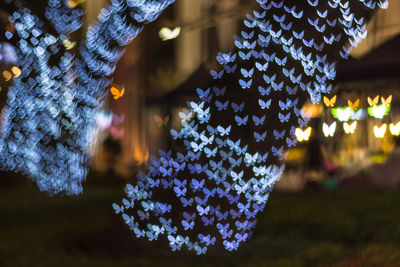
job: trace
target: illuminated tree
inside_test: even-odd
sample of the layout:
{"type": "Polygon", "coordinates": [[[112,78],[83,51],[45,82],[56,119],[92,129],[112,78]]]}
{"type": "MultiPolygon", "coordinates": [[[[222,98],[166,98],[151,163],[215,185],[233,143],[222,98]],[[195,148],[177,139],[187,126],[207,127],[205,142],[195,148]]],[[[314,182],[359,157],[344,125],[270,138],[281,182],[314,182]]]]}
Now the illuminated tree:
{"type": "Polygon", "coordinates": [[[41,190],[51,194],[64,193],[69,195],[82,193],[82,184],[87,174],[87,166],[90,156],[88,149],[95,140],[97,132],[95,121],[95,110],[101,107],[110,81],[110,77],[114,72],[116,64],[123,54],[125,46],[142,31],[143,25],[154,20],[174,0],[145,0],[139,1],[133,0],[115,1],[99,14],[98,21],[88,29],[85,41],[78,50],[68,51],[73,44],[69,39],[70,34],[80,28],[83,12],[73,1],[59,0],[48,0],[46,8],[38,1],[7,0],[2,2],[1,8],[9,13],[9,22],[15,31],[5,31],[5,37],[15,45],[18,58],[18,66],[22,71],[21,76],[15,77],[8,93],[8,101],[3,113],[0,147],[0,160],[2,168],[21,172],[35,180],[41,190]]]}
{"type": "Polygon", "coordinates": [[[122,205],[113,204],[115,211],[122,214],[124,220],[137,237],[145,237],[150,241],[165,238],[173,251],[185,247],[199,254],[206,253],[208,246],[222,246],[229,251],[236,250],[240,243],[247,240],[256,224],[256,214],[263,210],[275,183],[280,177],[284,168],[283,160],[286,156],[288,148],[296,146],[295,127],[305,128],[308,120],[300,111],[307,98],[319,103],[323,94],[329,94],[332,87],[330,83],[335,77],[335,66],[339,59],[348,57],[352,46],[356,46],[366,35],[366,19],[377,6],[386,7],[386,1],[321,1],[257,0],[261,9],[253,12],[244,22],[246,28],[235,39],[236,50],[228,53],[219,53],[217,58],[221,68],[210,72],[215,81],[213,87],[197,89],[199,101],[188,103],[189,114],[180,113],[183,128],[171,131],[171,142],[177,150],[165,152],[161,151],[159,157],[152,157],[147,173],[138,173],[136,185],[128,184],[125,189],[128,198],[122,200],[122,205]]]}

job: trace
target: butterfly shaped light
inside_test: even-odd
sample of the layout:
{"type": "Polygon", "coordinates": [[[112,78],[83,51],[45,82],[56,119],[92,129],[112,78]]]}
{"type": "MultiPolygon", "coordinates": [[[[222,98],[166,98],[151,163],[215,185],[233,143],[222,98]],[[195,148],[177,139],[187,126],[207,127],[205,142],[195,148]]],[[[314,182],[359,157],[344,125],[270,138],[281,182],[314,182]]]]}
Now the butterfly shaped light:
{"type": "Polygon", "coordinates": [[[391,123],[389,126],[390,132],[393,136],[399,136],[400,134],[400,121],[395,124],[391,123]]]}
{"type": "Polygon", "coordinates": [[[381,104],[379,105],[375,105],[371,107],[368,108],[368,112],[370,116],[375,118],[377,119],[381,119],[385,117],[390,111],[391,107],[390,105],[381,104]]]}
{"type": "Polygon", "coordinates": [[[335,95],[330,99],[327,97],[325,95],[323,99],[326,106],[326,107],[330,108],[328,107],[334,107],[336,102],[337,96],[335,95]]]}
{"type": "Polygon", "coordinates": [[[392,95],[391,95],[385,99],[384,97],[381,97],[382,104],[386,105],[387,106],[391,105],[392,99],[392,95]]]}
{"type": "Polygon", "coordinates": [[[162,41],[166,41],[170,40],[175,39],[180,35],[181,31],[181,27],[177,26],[179,27],[175,27],[172,31],[170,28],[166,27],[161,28],[158,33],[159,36],[162,41]]]}
{"type": "Polygon", "coordinates": [[[334,118],[335,118],[342,122],[347,122],[350,118],[352,113],[352,109],[349,107],[339,107],[331,109],[331,112],[334,118]]]}
{"type": "Polygon", "coordinates": [[[350,119],[353,120],[362,120],[365,116],[365,110],[360,108],[356,111],[352,110],[351,112],[350,119]]]}
{"type": "Polygon", "coordinates": [[[310,126],[303,131],[302,129],[298,128],[296,128],[295,133],[295,135],[298,141],[300,142],[304,142],[309,140],[311,135],[312,129],[310,126]]]}
{"type": "Polygon", "coordinates": [[[13,66],[11,69],[12,74],[13,72],[14,77],[19,77],[22,73],[21,69],[16,66],[13,66]]]}
{"type": "Polygon", "coordinates": [[[379,100],[379,95],[376,96],[376,97],[372,99],[369,97],[367,99],[370,106],[374,106],[378,104],[379,100]]]}
{"type": "Polygon", "coordinates": [[[113,85],[110,89],[110,91],[114,98],[116,100],[120,98],[124,95],[125,89],[126,88],[121,88],[123,89],[119,90],[114,86],[113,85]]]}
{"type": "Polygon", "coordinates": [[[384,124],[379,127],[376,125],[374,125],[373,130],[374,134],[376,138],[380,139],[384,138],[387,128],[387,124],[384,124]]]}
{"type": "Polygon", "coordinates": [[[346,134],[354,134],[357,127],[357,121],[352,121],[354,122],[350,124],[346,122],[343,124],[343,128],[346,134]]]}
{"type": "Polygon", "coordinates": [[[335,133],[337,124],[338,123],[334,122],[330,125],[329,125],[325,123],[323,123],[323,133],[325,137],[333,137],[335,133]]]}
{"type": "Polygon", "coordinates": [[[63,40],[63,44],[66,49],[66,50],[70,50],[75,47],[76,43],[75,41],[71,41],[67,39],[64,41],[63,40]]]}
{"type": "Polygon", "coordinates": [[[360,102],[360,101],[358,98],[357,100],[353,102],[349,100],[348,101],[348,105],[351,109],[355,111],[358,110],[360,102]]]}

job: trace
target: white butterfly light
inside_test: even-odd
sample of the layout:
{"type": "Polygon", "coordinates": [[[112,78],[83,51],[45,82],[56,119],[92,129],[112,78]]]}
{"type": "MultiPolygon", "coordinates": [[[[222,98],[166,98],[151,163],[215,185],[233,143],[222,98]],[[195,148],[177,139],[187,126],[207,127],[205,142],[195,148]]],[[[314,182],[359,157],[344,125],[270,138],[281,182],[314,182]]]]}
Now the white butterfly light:
{"type": "Polygon", "coordinates": [[[376,125],[374,125],[373,129],[375,137],[380,139],[384,138],[387,128],[387,124],[384,124],[379,127],[376,125]]]}
{"type": "Polygon", "coordinates": [[[181,31],[181,27],[177,26],[179,27],[175,27],[172,31],[170,28],[166,27],[161,28],[158,33],[160,38],[162,41],[166,41],[170,40],[175,39],[180,35],[181,31]]]}
{"type": "Polygon", "coordinates": [[[325,124],[327,123],[323,123],[323,132],[325,137],[333,137],[335,133],[336,129],[336,124],[337,126],[336,122],[334,122],[330,125],[325,124]]]}

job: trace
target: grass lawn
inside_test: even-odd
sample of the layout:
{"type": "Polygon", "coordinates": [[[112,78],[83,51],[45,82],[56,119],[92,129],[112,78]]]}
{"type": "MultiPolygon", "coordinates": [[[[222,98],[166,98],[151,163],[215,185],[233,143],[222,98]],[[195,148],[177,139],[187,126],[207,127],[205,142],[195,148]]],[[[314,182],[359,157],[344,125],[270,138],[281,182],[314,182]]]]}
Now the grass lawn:
{"type": "MultiPolygon", "coordinates": [[[[109,182],[86,184],[83,195],[76,197],[49,197],[39,191],[33,183],[24,178],[1,173],[0,194],[0,266],[192,266],[400,266],[400,192],[384,190],[364,190],[348,189],[329,192],[320,190],[295,194],[272,193],[264,213],[258,217],[258,223],[252,238],[236,252],[230,253],[220,250],[211,251],[207,256],[196,256],[186,252],[171,253],[168,247],[137,240],[129,231],[119,216],[114,215],[111,204],[120,200],[123,195],[123,185],[109,182]],[[4,185],[15,179],[15,183],[4,185]]],[[[92,175],[89,180],[101,179],[92,175]]]]}

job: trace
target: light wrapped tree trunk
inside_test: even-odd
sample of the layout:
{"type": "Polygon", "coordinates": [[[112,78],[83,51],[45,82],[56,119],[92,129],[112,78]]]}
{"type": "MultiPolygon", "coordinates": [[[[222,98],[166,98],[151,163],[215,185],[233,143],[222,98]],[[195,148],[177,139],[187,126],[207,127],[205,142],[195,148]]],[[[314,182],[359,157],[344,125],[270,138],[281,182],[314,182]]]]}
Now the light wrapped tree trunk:
{"type": "Polygon", "coordinates": [[[124,47],[139,34],[145,24],[154,20],[174,0],[162,1],[147,0],[139,1],[115,1],[99,15],[99,21],[89,29],[85,43],[81,47],[79,55],[74,55],[66,50],[63,43],[68,41],[68,34],[79,28],[82,11],[72,10],[66,6],[67,2],[62,0],[49,0],[46,12],[47,21],[32,13],[22,0],[9,1],[19,9],[12,14],[11,22],[15,24],[18,49],[19,65],[22,70],[22,75],[14,80],[14,84],[10,87],[7,105],[4,109],[0,143],[0,160],[2,168],[22,172],[35,180],[41,190],[53,194],[63,193],[70,195],[82,193],[82,183],[86,178],[90,156],[88,149],[95,140],[97,132],[95,121],[95,112],[102,104],[116,64],[124,52],[124,47]],[[56,31],[47,32],[49,21],[56,31]]]}

